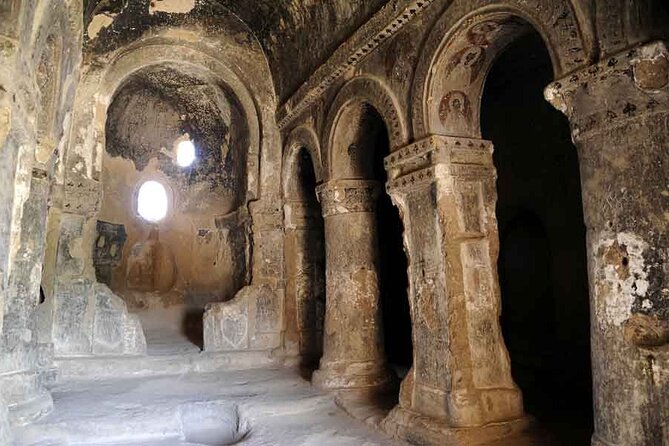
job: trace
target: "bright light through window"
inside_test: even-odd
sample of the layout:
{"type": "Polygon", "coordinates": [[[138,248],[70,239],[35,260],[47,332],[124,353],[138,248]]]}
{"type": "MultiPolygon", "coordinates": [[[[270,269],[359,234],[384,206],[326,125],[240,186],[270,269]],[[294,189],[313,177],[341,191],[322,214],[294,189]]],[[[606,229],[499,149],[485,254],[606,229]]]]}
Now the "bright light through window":
{"type": "Polygon", "coordinates": [[[177,146],[176,160],[178,165],[182,167],[186,167],[190,166],[194,162],[196,158],[195,149],[193,142],[189,140],[185,140],[180,142],[177,146]]]}
{"type": "Polygon", "coordinates": [[[141,185],[137,196],[138,212],[141,217],[150,222],[157,222],[165,218],[168,208],[168,201],[167,192],[164,186],[158,182],[154,181],[147,181],[141,185]]]}

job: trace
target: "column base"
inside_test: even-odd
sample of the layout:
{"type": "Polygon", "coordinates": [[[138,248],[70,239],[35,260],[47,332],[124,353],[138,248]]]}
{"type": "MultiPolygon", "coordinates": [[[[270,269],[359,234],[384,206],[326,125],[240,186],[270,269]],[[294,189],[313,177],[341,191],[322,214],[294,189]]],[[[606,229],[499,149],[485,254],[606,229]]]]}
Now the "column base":
{"type": "Polygon", "coordinates": [[[392,385],[393,381],[396,379],[384,363],[372,362],[357,362],[355,363],[335,363],[321,364],[321,367],[313,373],[312,380],[312,384],[317,388],[324,390],[361,389],[372,389],[376,390],[392,385]]]}
{"type": "Polygon", "coordinates": [[[530,426],[530,418],[525,416],[518,419],[475,427],[457,428],[450,426],[446,422],[415,413],[396,406],[381,424],[382,429],[390,435],[413,444],[418,444],[426,446],[473,446],[483,444],[506,437],[522,433],[530,426]]]}

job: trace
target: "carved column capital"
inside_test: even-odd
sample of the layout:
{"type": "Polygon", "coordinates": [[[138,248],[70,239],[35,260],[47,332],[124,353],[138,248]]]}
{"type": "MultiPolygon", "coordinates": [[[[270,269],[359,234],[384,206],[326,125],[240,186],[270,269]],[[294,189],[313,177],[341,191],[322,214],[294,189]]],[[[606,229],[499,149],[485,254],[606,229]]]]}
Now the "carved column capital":
{"type": "Polygon", "coordinates": [[[638,117],[654,113],[669,111],[669,51],[665,42],[658,41],[617,54],[550,84],[545,90],[545,98],[556,108],[564,113],[570,120],[574,140],[578,141],[609,128],[620,126],[638,117]]]}
{"type": "Polygon", "coordinates": [[[431,185],[439,178],[467,177],[478,178],[485,176],[494,176],[495,172],[492,158],[493,146],[491,142],[483,139],[437,135],[431,135],[424,139],[398,150],[385,158],[384,164],[389,176],[387,187],[389,193],[401,193],[431,185]]]}
{"type": "Polygon", "coordinates": [[[375,181],[361,180],[332,180],[318,187],[317,192],[324,217],[343,214],[361,212],[374,212],[377,200],[381,191],[379,182],[375,181]]]}

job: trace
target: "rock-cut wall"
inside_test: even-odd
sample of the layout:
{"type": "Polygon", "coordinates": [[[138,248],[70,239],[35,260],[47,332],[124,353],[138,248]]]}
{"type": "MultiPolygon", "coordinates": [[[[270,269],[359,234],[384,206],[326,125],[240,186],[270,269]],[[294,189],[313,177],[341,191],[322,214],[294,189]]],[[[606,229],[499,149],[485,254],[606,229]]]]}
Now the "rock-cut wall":
{"type": "Polygon", "coordinates": [[[70,111],[74,96],[80,67],[82,42],[81,3],[76,1],[61,1],[57,2],[9,0],[0,3],[0,204],[0,326],[0,438],[1,442],[9,437],[8,426],[30,422],[51,410],[53,402],[45,386],[55,377],[52,365],[53,347],[49,339],[40,338],[38,330],[38,314],[41,310],[43,299],[40,287],[51,191],[60,173],[62,148],[69,133],[70,111]]]}

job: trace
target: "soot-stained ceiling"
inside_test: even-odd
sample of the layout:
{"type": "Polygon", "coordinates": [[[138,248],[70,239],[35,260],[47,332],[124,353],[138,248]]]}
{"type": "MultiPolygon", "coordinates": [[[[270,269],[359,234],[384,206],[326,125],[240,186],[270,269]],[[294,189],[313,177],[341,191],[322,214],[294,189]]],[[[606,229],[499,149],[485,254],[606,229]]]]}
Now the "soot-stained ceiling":
{"type": "Polygon", "coordinates": [[[211,188],[238,189],[243,178],[248,139],[245,121],[234,98],[219,86],[211,84],[180,70],[166,65],[144,70],[136,74],[123,86],[110,105],[106,126],[106,150],[110,156],[123,158],[133,162],[137,170],[142,171],[153,157],[158,160],[161,171],[184,185],[207,181],[211,188]],[[190,167],[185,169],[176,165],[174,158],[175,143],[187,134],[194,143],[197,151],[197,161],[190,167]]]}
{"type": "Polygon", "coordinates": [[[176,14],[164,12],[149,13],[150,5],[162,0],[88,0],[86,7],[86,26],[96,14],[108,13],[114,15],[114,23],[100,33],[95,40],[87,42],[87,49],[96,52],[104,52],[117,47],[139,37],[151,26],[178,26],[196,22],[214,31],[217,26],[223,26],[223,18],[231,12],[245,22],[262,46],[267,56],[279,99],[284,102],[306,80],[311,73],[331,55],[331,53],[390,0],[194,0],[194,8],[186,14],[176,14]]]}
{"type": "Polygon", "coordinates": [[[218,0],[218,2],[231,10],[247,23],[261,43],[267,54],[281,101],[287,99],[318,66],[327,60],[334,50],[379,10],[389,0],[249,0],[245,1],[231,0],[218,0]]]}

